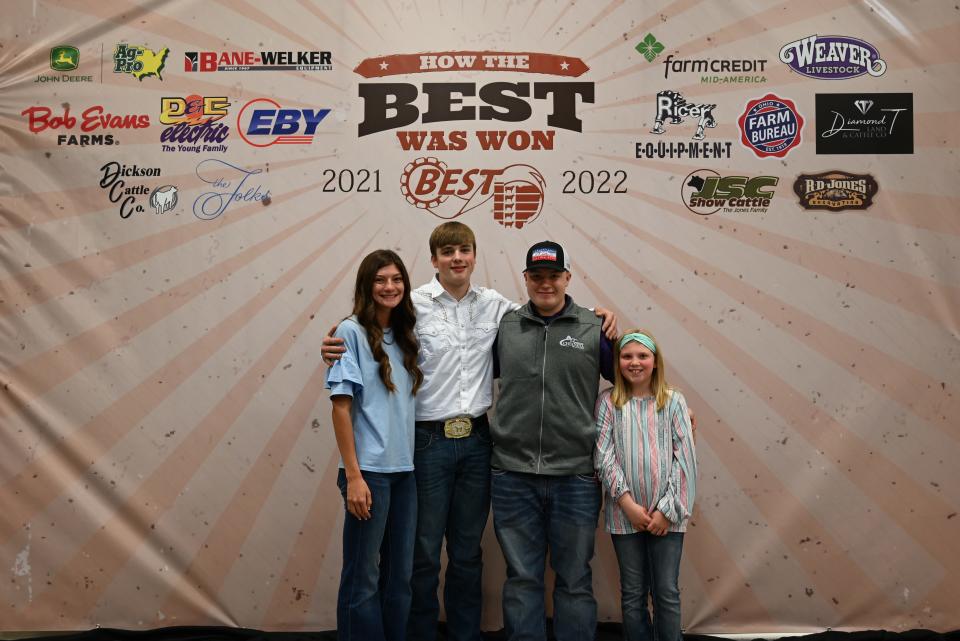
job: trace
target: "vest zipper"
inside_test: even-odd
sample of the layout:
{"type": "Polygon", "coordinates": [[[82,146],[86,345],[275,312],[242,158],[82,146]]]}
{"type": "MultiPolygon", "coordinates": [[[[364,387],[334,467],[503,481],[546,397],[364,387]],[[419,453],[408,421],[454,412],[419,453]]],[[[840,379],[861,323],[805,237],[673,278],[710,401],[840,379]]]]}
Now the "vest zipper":
{"type": "Polygon", "coordinates": [[[542,458],[542,442],[543,424],[545,408],[545,369],[547,353],[547,342],[549,330],[549,325],[544,325],[544,331],[543,358],[541,376],[541,398],[540,421],[537,464],[537,475],[540,471],[542,458]]]}

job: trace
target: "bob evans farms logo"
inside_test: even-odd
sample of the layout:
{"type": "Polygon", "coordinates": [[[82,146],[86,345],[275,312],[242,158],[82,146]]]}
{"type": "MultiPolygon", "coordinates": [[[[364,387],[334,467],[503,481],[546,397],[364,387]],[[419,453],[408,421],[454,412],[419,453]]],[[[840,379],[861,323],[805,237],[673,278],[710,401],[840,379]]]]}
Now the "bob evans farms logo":
{"type": "MultiPolygon", "coordinates": [[[[408,83],[359,83],[359,95],[363,100],[363,119],[357,128],[359,137],[414,124],[420,119],[424,123],[460,121],[501,121],[514,123],[528,120],[533,114],[531,100],[548,100],[552,108],[546,120],[548,126],[582,132],[582,122],[577,116],[578,102],[594,103],[594,82],[494,82],[479,86],[473,82],[434,82],[422,84],[422,92],[427,98],[424,112],[414,104],[420,94],[418,86],[408,83]]],[[[399,74],[430,73],[449,71],[500,71],[557,75],[576,78],[590,69],[580,59],[549,54],[466,51],[386,56],[363,60],[353,71],[368,79],[399,74]]],[[[477,143],[485,150],[549,150],[554,148],[554,131],[473,131],[477,143]]],[[[465,150],[468,144],[467,130],[447,131],[398,131],[397,136],[403,150],[456,151],[465,150]]]]}
{"type": "Polygon", "coordinates": [[[68,104],[64,109],[62,115],[53,115],[53,111],[50,107],[36,106],[22,111],[20,115],[28,117],[28,129],[35,134],[51,129],[75,130],[78,125],[82,134],[58,134],[57,139],[58,145],[75,145],[79,146],[96,145],[114,145],[119,143],[112,133],[101,133],[118,129],[138,129],[150,127],[149,115],[143,114],[112,114],[99,105],[90,107],[84,110],[78,118],[72,115],[68,104]]]}
{"type": "Polygon", "coordinates": [[[866,74],[875,77],[883,75],[886,69],[886,62],[880,58],[879,53],[874,46],[860,39],[842,36],[823,36],[813,35],[787,44],[782,47],[779,54],[780,60],[798,73],[811,78],[836,80],[853,78],[866,74]]]}
{"type": "Polygon", "coordinates": [[[401,190],[408,203],[440,218],[452,219],[479,207],[491,200],[493,217],[500,225],[519,229],[536,218],[543,209],[545,184],[543,177],[536,168],[523,164],[510,165],[502,169],[450,169],[436,158],[427,157],[417,159],[406,165],[401,178],[401,190]],[[448,202],[449,196],[454,196],[456,200],[448,202]]]}
{"type": "Polygon", "coordinates": [[[585,347],[584,343],[568,335],[568,336],[563,339],[559,340],[559,345],[563,347],[568,347],[579,350],[583,351],[585,347]]]}
{"type": "Polygon", "coordinates": [[[759,157],[783,157],[801,143],[801,132],[804,120],[792,101],[772,94],[768,94],[762,98],[749,101],[738,121],[741,133],[741,141],[744,146],[753,151],[759,157]]]}
{"type": "Polygon", "coordinates": [[[191,95],[184,98],[176,97],[165,97],[161,99],[160,123],[166,126],[161,134],[162,150],[166,152],[226,152],[227,144],[221,144],[229,135],[229,126],[217,122],[227,115],[230,103],[227,97],[205,97],[197,95],[191,95]]]}
{"type": "Polygon", "coordinates": [[[806,209],[816,209],[832,211],[838,211],[847,209],[862,210],[871,206],[873,197],[878,191],[878,184],[872,175],[866,174],[861,175],[840,171],[831,171],[813,175],[800,174],[792,187],[799,198],[799,204],[806,209]]]}
{"type": "Polygon", "coordinates": [[[691,211],[699,215],[710,215],[722,210],[725,213],[765,213],[770,206],[779,178],[775,176],[722,176],[713,170],[700,169],[691,173],[684,179],[681,191],[683,203],[691,211]]]}

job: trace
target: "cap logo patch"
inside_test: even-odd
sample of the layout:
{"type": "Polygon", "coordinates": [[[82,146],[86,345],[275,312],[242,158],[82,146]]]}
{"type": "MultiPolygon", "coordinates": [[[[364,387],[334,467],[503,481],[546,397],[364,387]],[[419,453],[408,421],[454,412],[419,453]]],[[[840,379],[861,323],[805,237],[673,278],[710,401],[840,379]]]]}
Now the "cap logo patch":
{"type": "Polygon", "coordinates": [[[533,251],[531,258],[532,261],[548,261],[557,262],[557,253],[555,249],[547,248],[540,248],[533,251]]]}

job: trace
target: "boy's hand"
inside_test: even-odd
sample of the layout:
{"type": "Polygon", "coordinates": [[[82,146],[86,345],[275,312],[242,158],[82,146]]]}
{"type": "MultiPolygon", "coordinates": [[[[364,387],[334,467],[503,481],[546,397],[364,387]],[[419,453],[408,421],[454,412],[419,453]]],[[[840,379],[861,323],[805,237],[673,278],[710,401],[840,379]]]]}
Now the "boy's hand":
{"type": "Polygon", "coordinates": [[[342,355],[346,350],[343,339],[333,335],[339,325],[334,325],[330,330],[328,334],[322,341],[321,352],[322,359],[328,367],[332,366],[336,361],[340,359],[342,355]]]}
{"type": "Polygon", "coordinates": [[[607,337],[612,341],[615,341],[618,337],[617,317],[613,312],[601,307],[594,307],[595,314],[603,319],[602,330],[607,337]]]}

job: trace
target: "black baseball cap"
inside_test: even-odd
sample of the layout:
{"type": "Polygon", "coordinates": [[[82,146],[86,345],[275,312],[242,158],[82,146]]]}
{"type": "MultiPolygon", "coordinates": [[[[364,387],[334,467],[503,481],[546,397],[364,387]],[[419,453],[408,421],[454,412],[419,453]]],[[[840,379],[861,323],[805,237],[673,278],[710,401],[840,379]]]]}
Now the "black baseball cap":
{"type": "Polygon", "coordinates": [[[541,268],[546,268],[561,271],[570,271],[570,262],[569,257],[560,244],[550,241],[542,241],[531,246],[526,255],[526,267],[524,271],[541,268]]]}

